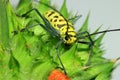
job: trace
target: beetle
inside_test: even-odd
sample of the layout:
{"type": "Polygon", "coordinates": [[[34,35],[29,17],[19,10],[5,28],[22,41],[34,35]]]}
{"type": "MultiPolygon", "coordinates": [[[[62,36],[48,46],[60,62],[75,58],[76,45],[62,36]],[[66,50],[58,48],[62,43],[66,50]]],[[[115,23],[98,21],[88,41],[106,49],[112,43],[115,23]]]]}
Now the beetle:
{"type": "MultiPolygon", "coordinates": [[[[38,9],[34,8],[21,15],[21,17],[26,17],[26,14],[27,16],[30,12],[35,11],[39,16],[42,19],[43,23],[44,24],[39,23],[38,25],[39,25],[43,28],[53,36],[58,37],[59,39],[59,41],[56,46],[56,52],[61,65],[63,70],[65,71],[63,72],[67,75],[66,69],[65,68],[60,57],[58,49],[61,44],[64,43],[66,45],[70,45],[77,42],[78,43],[86,44],[89,45],[90,52],[89,53],[90,55],[89,56],[88,63],[87,61],[86,65],[89,65],[90,57],[92,53],[92,47],[94,46],[94,42],[91,37],[92,35],[96,35],[97,34],[109,32],[116,31],[120,31],[120,29],[107,30],[94,33],[90,34],[88,31],[80,32],[82,33],[77,33],[74,28],[74,25],[62,15],[59,11],[52,7],[42,2],[39,3],[43,4],[48,7],[52,9],[53,10],[49,10],[47,11],[43,14],[40,13],[38,9]],[[84,39],[87,38],[89,39],[89,42],[85,41],[81,41],[81,39],[84,39]],[[87,34],[86,36],[82,36],[83,34],[87,34]]],[[[77,16],[76,19],[80,18],[82,16],[77,16]]]]}

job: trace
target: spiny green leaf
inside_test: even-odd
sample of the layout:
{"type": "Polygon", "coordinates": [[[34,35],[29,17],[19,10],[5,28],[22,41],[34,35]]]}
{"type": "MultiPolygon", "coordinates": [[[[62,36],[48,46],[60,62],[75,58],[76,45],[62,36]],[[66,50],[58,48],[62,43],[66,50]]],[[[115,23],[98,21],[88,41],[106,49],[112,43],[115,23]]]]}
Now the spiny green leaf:
{"type": "Polygon", "coordinates": [[[0,0],[0,12],[1,10],[0,15],[0,45],[1,43],[3,47],[4,45],[4,48],[9,46],[9,25],[7,11],[7,3],[6,5],[7,1],[8,0],[0,0]]]}
{"type": "Polygon", "coordinates": [[[88,22],[90,13],[88,13],[88,14],[81,28],[82,29],[79,29],[78,33],[83,32],[88,30],[88,22]]]}
{"type": "Polygon", "coordinates": [[[10,70],[8,66],[10,57],[10,54],[8,53],[5,54],[0,52],[0,80],[9,80],[10,79],[12,75],[11,76],[10,70]]]}
{"type": "Polygon", "coordinates": [[[75,54],[77,46],[77,44],[74,44],[68,51],[64,52],[65,53],[61,55],[61,59],[65,67],[67,72],[68,72],[68,76],[69,74],[70,76],[74,74],[76,72],[81,70],[81,68],[80,68],[82,63],[80,63],[81,59],[74,55],[77,55],[75,54]]]}
{"type": "Polygon", "coordinates": [[[25,13],[25,12],[32,8],[32,5],[30,0],[20,0],[20,1],[16,9],[17,16],[18,14],[21,15],[25,13]]]}
{"type": "MultiPolygon", "coordinates": [[[[100,56],[102,55],[99,56],[93,55],[91,59],[91,65],[101,64],[102,62],[109,61],[104,58],[100,56]],[[97,63],[96,64],[96,62],[97,62],[97,63]]],[[[98,54],[100,53],[95,53],[98,54]]]]}
{"type": "Polygon", "coordinates": [[[27,3],[31,0],[20,0],[19,3],[19,5],[24,5],[22,4],[27,3]]]}
{"type": "Polygon", "coordinates": [[[110,80],[111,76],[110,78],[111,74],[110,72],[112,71],[107,71],[109,72],[102,72],[94,79],[97,80],[110,80]]]}
{"type": "Polygon", "coordinates": [[[49,60],[44,63],[39,65],[35,68],[34,69],[32,73],[32,78],[36,80],[39,80],[37,79],[42,80],[47,80],[47,77],[51,70],[53,70],[56,65],[57,64],[53,64],[55,63],[50,60],[49,60]]]}
{"type": "Polygon", "coordinates": [[[60,10],[60,12],[67,20],[69,16],[68,11],[66,4],[66,0],[64,0],[64,1],[60,10]]]}
{"type": "Polygon", "coordinates": [[[64,62],[66,59],[65,57],[68,57],[69,54],[69,57],[74,57],[75,56],[75,52],[77,47],[76,48],[76,44],[74,44],[71,48],[62,55],[61,58],[63,58],[64,62]],[[64,59],[65,59],[65,60],[64,61],[64,59]]]}
{"type": "Polygon", "coordinates": [[[75,80],[94,80],[92,79],[96,78],[96,76],[97,76],[101,73],[105,71],[105,72],[109,71],[113,68],[113,64],[115,63],[111,62],[107,61],[109,62],[102,63],[95,65],[94,65],[90,67],[88,67],[88,69],[84,71],[78,72],[77,75],[72,79],[75,80]],[[87,75],[87,76],[86,77],[86,75],[87,75]]]}
{"type": "Polygon", "coordinates": [[[102,63],[100,64],[99,62],[99,64],[88,69],[87,72],[93,76],[97,75],[102,72],[104,71],[108,71],[112,69],[113,67],[113,63],[111,62],[104,62],[106,63],[102,63]]]}
{"type": "Polygon", "coordinates": [[[13,35],[12,31],[13,33],[13,31],[18,29],[18,22],[19,22],[17,18],[11,5],[10,6],[10,2],[8,2],[7,5],[7,11],[9,23],[9,33],[10,39],[13,35]]]}
{"type": "MultiPolygon", "coordinates": [[[[100,29],[102,26],[102,25],[98,27],[93,33],[97,33],[100,29]]],[[[95,35],[91,35],[92,39],[94,39],[95,38],[97,34],[95,35]]]]}
{"type": "Polygon", "coordinates": [[[4,53],[5,54],[4,48],[3,47],[1,43],[0,44],[0,55],[1,59],[4,53]]]}
{"type": "Polygon", "coordinates": [[[41,11],[39,12],[43,14],[44,12],[50,9],[49,7],[45,5],[46,4],[50,6],[50,0],[40,0],[38,7],[38,10],[41,11]],[[43,2],[44,4],[42,4],[43,2]],[[42,3],[41,4],[41,2],[42,2],[42,3]]]}
{"type": "MultiPolygon", "coordinates": [[[[115,63],[116,62],[120,59],[120,57],[117,58],[109,61],[112,65],[113,64],[112,66],[105,70],[100,73],[95,79],[96,80],[110,80],[111,76],[111,72],[114,68],[114,66],[113,66],[115,63]]],[[[106,65],[106,67],[107,67],[107,66],[106,65]]]]}
{"type": "MultiPolygon", "coordinates": [[[[113,69],[118,68],[116,67],[120,66],[120,63],[119,63],[115,65],[114,65],[113,69]]],[[[120,60],[120,58],[119,56],[116,60],[116,62],[120,60]]]]}
{"type": "Polygon", "coordinates": [[[32,60],[32,56],[30,56],[30,53],[28,49],[27,50],[27,46],[26,43],[27,45],[26,40],[24,37],[22,33],[20,33],[15,36],[13,38],[11,42],[11,44],[12,52],[14,56],[19,62],[21,66],[21,68],[23,68],[25,70],[30,68],[31,67],[27,67],[30,66],[31,60],[32,60]]]}
{"type": "Polygon", "coordinates": [[[18,60],[17,62],[17,58],[16,60],[15,57],[11,54],[10,60],[9,63],[9,68],[14,71],[16,71],[13,73],[17,74],[20,70],[20,66],[18,60]]]}
{"type": "Polygon", "coordinates": [[[71,21],[73,25],[80,19],[82,15],[76,15],[72,18],[68,19],[68,21],[71,21]]]}
{"type": "Polygon", "coordinates": [[[95,46],[99,47],[101,45],[101,41],[102,41],[105,35],[105,33],[104,33],[98,37],[95,41],[95,46]]]}

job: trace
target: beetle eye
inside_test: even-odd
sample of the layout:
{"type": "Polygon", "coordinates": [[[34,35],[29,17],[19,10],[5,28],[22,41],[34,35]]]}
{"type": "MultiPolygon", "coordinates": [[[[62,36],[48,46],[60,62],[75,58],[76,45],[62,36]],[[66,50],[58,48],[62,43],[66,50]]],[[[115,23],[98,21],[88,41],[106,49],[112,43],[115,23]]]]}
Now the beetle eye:
{"type": "Polygon", "coordinates": [[[68,40],[68,36],[67,37],[66,35],[65,40],[68,40]]]}

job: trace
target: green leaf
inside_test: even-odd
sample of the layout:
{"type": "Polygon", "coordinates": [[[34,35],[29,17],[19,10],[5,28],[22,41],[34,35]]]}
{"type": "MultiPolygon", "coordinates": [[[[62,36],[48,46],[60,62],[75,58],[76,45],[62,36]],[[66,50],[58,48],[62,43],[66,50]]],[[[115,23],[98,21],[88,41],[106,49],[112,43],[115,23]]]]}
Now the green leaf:
{"type": "Polygon", "coordinates": [[[14,56],[19,62],[20,63],[21,67],[23,70],[29,69],[30,67],[27,67],[30,66],[30,64],[32,59],[32,56],[30,56],[30,52],[29,52],[29,49],[28,49],[29,47],[27,45],[25,37],[24,37],[25,36],[24,33],[20,33],[14,36],[13,39],[11,40],[11,48],[12,48],[12,52],[14,56]],[[24,35],[24,36],[23,35],[24,35]]]}
{"type": "MultiPolygon", "coordinates": [[[[75,80],[94,80],[92,79],[96,78],[96,75],[97,77],[100,73],[105,72],[112,70],[113,66],[113,62],[107,61],[109,62],[101,63],[97,64],[90,67],[88,67],[88,69],[77,73],[77,75],[72,79],[75,80]],[[86,75],[87,75],[87,76],[86,77],[86,75]]],[[[101,80],[102,80],[102,79],[101,78],[101,80]]]]}
{"type": "Polygon", "coordinates": [[[81,29],[78,30],[78,33],[80,33],[88,30],[88,22],[90,13],[88,13],[88,14],[81,28],[81,29]]]}
{"type": "Polygon", "coordinates": [[[99,62],[99,64],[88,69],[87,71],[91,76],[92,77],[93,77],[104,71],[110,71],[113,67],[113,63],[111,62],[104,62],[106,63],[102,63],[100,64],[99,62]]]}
{"type": "Polygon", "coordinates": [[[2,46],[7,47],[9,46],[9,25],[7,11],[7,3],[6,5],[7,1],[8,0],[0,0],[0,12],[1,10],[0,15],[0,44],[1,42],[2,46]]]}
{"type": "Polygon", "coordinates": [[[77,72],[81,70],[81,68],[80,68],[82,63],[80,61],[82,60],[77,57],[79,56],[76,56],[75,51],[76,53],[77,45],[78,44],[73,44],[71,48],[65,52],[63,52],[65,53],[61,55],[61,57],[62,63],[63,63],[68,74],[70,76],[77,72]]]}
{"type": "MultiPolygon", "coordinates": [[[[96,33],[101,29],[102,25],[98,27],[93,33],[96,33]]],[[[94,40],[97,34],[95,35],[91,35],[91,36],[94,40]]]]}
{"type": "Polygon", "coordinates": [[[49,5],[50,7],[50,0],[40,0],[40,2],[38,6],[38,11],[39,9],[40,13],[43,13],[50,9],[49,5]],[[44,5],[47,4],[49,6],[44,5]],[[42,4],[43,3],[45,4],[42,4]]]}
{"type": "Polygon", "coordinates": [[[18,14],[21,15],[25,13],[25,12],[31,9],[32,9],[32,5],[30,0],[20,0],[20,1],[16,9],[17,16],[18,14]]]}
{"type": "Polygon", "coordinates": [[[32,78],[35,80],[47,80],[48,75],[50,72],[51,71],[55,68],[56,65],[54,64],[55,63],[50,60],[49,60],[44,63],[40,65],[39,65],[35,68],[34,69],[32,73],[32,78]]]}
{"type": "MultiPolygon", "coordinates": [[[[100,47],[102,39],[104,38],[105,33],[104,33],[98,37],[94,42],[95,42],[95,46],[100,47]]],[[[102,26],[102,24],[99,28],[98,26],[98,30],[97,28],[92,34],[96,34],[95,35],[91,35],[92,39],[96,39],[95,38],[97,34],[94,33],[100,32],[99,31],[102,26]]]]}
{"type": "Polygon", "coordinates": [[[69,16],[68,11],[66,4],[66,0],[64,0],[64,1],[60,10],[60,12],[67,20],[69,16]]]}
{"type": "Polygon", "coordinates": [[[80,19],[82,15],[76,15],[72,18],[68,19],[68,21],[71,21],[73,25],[80,19]]]}
{"type": "Polygon", "coordinates": [[[9,69],[8,65],[10,57],[9,53],[7,53],[5,54],[0,52],[0,80],[10,80],[11,76],[12,76],[9,69]]]}
{"type": "Polygon", "coordinates": [[[20,5],[24,5],[26,3],[30,2],[30,0],[20,0],[18,6],[20,5]]]}
{"type": "Polygon", "coordinates": [[[11,5],[9,1],[7,4],[7,11],[9,24],[9,33],[10,39],[13,35],[13,31],[18,29],[19,26],[18,23],[20,20],[17,19],[19,18],[17,18],[11,5]]]}
{"type": "Polygon", "coordinates": [[[12,72],[12,76],[14,80],[15,79],[19,78],[20,69],[20,65],[17,59],[15,59],[15,58],[12,54],[11,52],[11,56],[9,62],[9,68],[12,72]]]}
{"type": "Polygon", "coordinates": [[[105,33],[104,33],[98,37],[95,41],[95,46],[99,47],[100,46],[103,39],[105,35],[105,33]]]}
{"type": "Polygon", "coordinates": [[[111,74],[110,72],[112,71],[107,71],[109,72],[102,72],[94,79],[97,80],[110,80],[111,76],[110,78],[111,74]]]}

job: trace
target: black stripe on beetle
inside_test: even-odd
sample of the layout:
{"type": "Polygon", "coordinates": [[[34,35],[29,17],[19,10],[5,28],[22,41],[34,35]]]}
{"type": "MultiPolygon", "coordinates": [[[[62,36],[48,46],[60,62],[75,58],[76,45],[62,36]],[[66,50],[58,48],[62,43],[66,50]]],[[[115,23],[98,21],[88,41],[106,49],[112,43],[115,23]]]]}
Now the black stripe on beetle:
{"type": "Polygon", "coordinates": [[[49,17],[55,13],[55,12],[52,11],[48,16],[49,17]]]}

